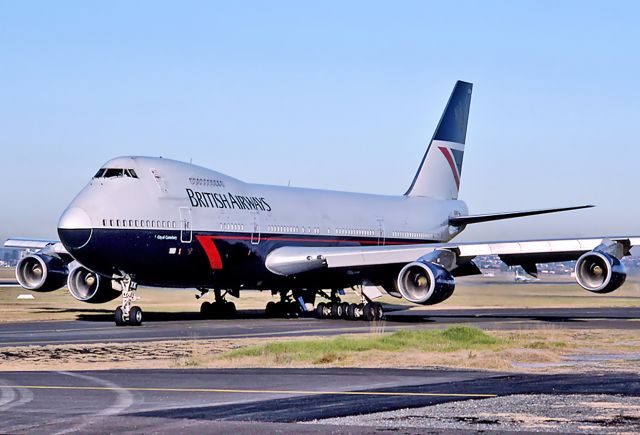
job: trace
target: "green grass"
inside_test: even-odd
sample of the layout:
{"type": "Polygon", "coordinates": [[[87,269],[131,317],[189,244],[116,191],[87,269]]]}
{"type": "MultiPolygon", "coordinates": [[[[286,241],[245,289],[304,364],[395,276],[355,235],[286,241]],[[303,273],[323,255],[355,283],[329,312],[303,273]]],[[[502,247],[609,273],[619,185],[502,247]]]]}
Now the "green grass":
{"type": "Polygon", "coordinates": [[[506,345],[506,341],[492,336],[479,329],[465,326],[455,326],[442,330],[404,330],[382,335],[365,337],[346,337],[342,336],[328,339],[298,340],[275,342],[233,350],[222,355],[222,358],[230,359],[248,357],[267,357],[284,362],[298,361],[319,364],[329,363],[343,359],[349,354],[370,351],[395,352],[409,351],[436,352],[452,352],[460,350],[476,350],[497,349],[506,345]]]}

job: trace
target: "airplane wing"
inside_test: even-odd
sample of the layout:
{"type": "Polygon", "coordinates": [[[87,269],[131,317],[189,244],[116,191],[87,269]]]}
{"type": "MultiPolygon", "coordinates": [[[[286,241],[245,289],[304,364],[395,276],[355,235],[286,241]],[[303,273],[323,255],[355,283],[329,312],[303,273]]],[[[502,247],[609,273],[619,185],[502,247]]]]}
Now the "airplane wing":
{"type": "Polygon", "coordinates": [[[29,249],[40,250],[49,250],[58,254],[69,254],[60,241],[51,239],[33,239],[13,238],[5,240],[4,247],[7,248],[29,249]]]}
{"type": "Polygon", "coordinates": [[[640,245],[640,237],[613,237],[605,238],[511,241],[480,243],[452,243],[355,247],[351,246],[339,247],[282,247],[271,252],[266,259],[266,267],[274,273],[286,276],[322,269],[347,268],[356,269],[387,265],[402,265],[414,262],[426,256],[434,258],[434,253],[449,252],[446,268],[455,276],[467,275],[480,273],[479,269],[471,267],[471,260],[479,256],[498,255],[502,261],[511,266],[520,265],[531,275],[536,275],[535,264],[552,262],[576,260],[585,253],[599,248],[619,259],[628,254],[631,247],[640,245]],[[458,268],[460,273],[456,274],[458,268]]]}

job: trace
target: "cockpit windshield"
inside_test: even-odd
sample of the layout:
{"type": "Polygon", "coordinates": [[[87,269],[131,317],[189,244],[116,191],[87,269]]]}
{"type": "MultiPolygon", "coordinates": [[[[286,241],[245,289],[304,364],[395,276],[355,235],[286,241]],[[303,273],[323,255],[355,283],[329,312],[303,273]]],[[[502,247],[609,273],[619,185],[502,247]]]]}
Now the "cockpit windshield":
{"type": "Polygon", "coordinates": [[[121,177],[138,178],[136,172],[132,169],[108,168],[100,168],[93,178],[112,178],[121,177]]]}

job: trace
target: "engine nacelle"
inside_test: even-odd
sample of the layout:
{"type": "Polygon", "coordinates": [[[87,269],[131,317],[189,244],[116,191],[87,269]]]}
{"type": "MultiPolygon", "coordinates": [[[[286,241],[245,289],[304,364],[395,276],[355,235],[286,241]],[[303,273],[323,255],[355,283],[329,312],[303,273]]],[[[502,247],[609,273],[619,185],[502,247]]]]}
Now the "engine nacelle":
{"type": "Polygon", "coordinates": [[[576,262],[575,271],[577,283],[586,290],[596,293],[609,293],[619,288],[625,281],[627,275],[623,264],[615,257],[607,253],[596,251],[591,251],[582,255],[576,262]]]}
{"type": "Polygon", "coordinates": [[[111,284],[111,280],[89,270],[81,266],[75,268],[69,273],[68,282],[68,287],[71,294],[74,298],[80,301],[90,303],[101,303],[108,302],[118,297],[121,292],[114,290],[111,284]]]}
{"type": "Polygon", "coordinates": [[[59,257],[42,254],[31,254],[21,259],[16,268],[16,278],[19,284],[25,289],[42,292],[46,292],[56,290],[64,286],[67,278],[68,272],[67,264],[59,257]]]}
{"type": "Polygon", "coordinates": [[[403,267],[398,276],[397,283],[398,289],[404,298],[411,302],[424,305],[432,305],[442,302],[447,299],[453,294],[455,287],[455,281],[453,276],[444,267],[428,261],[418,260],[403,267]]]}

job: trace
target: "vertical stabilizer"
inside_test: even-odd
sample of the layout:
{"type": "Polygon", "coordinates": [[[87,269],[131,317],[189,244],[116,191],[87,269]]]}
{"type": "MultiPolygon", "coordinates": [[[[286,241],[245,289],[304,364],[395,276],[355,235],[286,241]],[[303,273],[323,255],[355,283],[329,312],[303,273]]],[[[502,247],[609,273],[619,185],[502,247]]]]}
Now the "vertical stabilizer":
{"type": "Polygon", "coordinates": [[[412,196],[425,196],[440,199],[457,199],[460,182],[470,104],[473,84],[458,80],[456,84],[431,141],[424,156],[412,183],[405,195],[412,196]]]}

